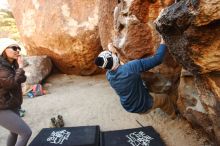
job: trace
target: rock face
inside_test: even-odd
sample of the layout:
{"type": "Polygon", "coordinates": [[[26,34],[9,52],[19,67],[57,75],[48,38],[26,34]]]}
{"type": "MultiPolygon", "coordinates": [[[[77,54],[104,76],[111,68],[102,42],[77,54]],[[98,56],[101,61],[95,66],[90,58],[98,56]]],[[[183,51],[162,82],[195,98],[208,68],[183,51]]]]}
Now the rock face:
{"type": "Polygon", "coordinates": [[[101,50],[100,41],[98,33],[98,0],[76,0],[72,1],[64,0],[49,0],[45,1],[39,0],[27,0],[23,1],[9,0],[21,37],[21,39],[27,49],[28,55],[46,55],[50,57],[55,65],[59,69],[64,73],[70,74],[89,75],[95,73],[97,69],[93,62],[94,62],[94,59],[101,50]]]}
{"type": "MultiPolygon", "coordinates": [[[[108,43],[112,42],[118,48],[117,51],[120,55],[121,60],[124,62],[135,59],[146,57],[152,55],[156,50],[159,44],[160,39],[158,34],[154,26],[153,22],[157,17],[161,9],[173,3],[175,0],[148,1],[150,0],[123,0],[115,1],[105,0],[101,0],[99,4],[99,32],[102,46],[106,51],[108,43]]],[[[180,74],[181,69],[179,65],[175,61],[172,56],[168,52],[162,65],[157,67],[149,72],[143,74],[143,78],[150,91],[158,93],[164,93],[174,94],[177,90],[172,90],[178,82],[180,74]]]]}
{"type": "Polygon", "coordinates": [[[41,83],[43,79],[44,79],[51,73],[52,69],[52,63],[50,59],[46,56],[31,56],[29,57],[24,57],[24,61],[25,67],[24,65],[25,74],[27,77],[26,83],[30,85],[32,85],[36,84],[41,83]]]}
{"type": "Polygon", "coordinates": [[[220,19],[220,5],[219,0],[200,0],[199,11],[198,15],[195,20],[195,23],[193,23],[197,26],[201,26],[206,25],[212,22],[220,19]]]}
{"type": "Polygon", "coordinates": [[[112,39],[113,33],[113,27],[114,29],[113,22],[113,12],[115,7],[117,3],[117,1],[109,0],[100,0],[99,3],[99,20],[98,24],[99,28],[99,33],[102,47],[106,50],[109,42],[112,42],[111,37],[112,39]]]}
{"type": "Polygon", "coordinates": [[[181,78],[178,92],[179,90],[178,106],[181,112],[186,119],[191,122],[193,126],[197,127],[199,126],[203,128],[209,135],[212,139],[214,141],[215,141],[219,142],[220,134],[219,124],[220,120],[219,115],[220,117],[219,102],[220,97],[219,99],[220,79],[220,75],[215,73],[211,73],[197,77],[192,76],[194,75],[185,74],[183,73],[187,71],[183,71],[181,78]]]}
{"type": "MultiPolygon", "coordinates": [[[[121,61],[126,62],[135,59],[137,59],[153,55],[159,45],[160,38],[154,26],[153,22],[157,17],[160,11],[165,7],[173,3],[174,0],[148,1],[150,0],[123,0],[115,1],[105,0],[101,0],[99,4],[99,32],[102,46],[106,51],[108,43],[112,42],[118,48],[117,51],[120,56],[121,61]]],[[[162,65],[161,65],[147,72],[142,74],[142,78],[150,91],[156,93],[167,93],[172,98],[177,99],[177,86],[179,79],[181,68],[179,64],[172,57],[168,51],[162,65]]]]}
{"type": "Polygon", "coordinates": [[[122,60],[126,61],[139,58],[146,56],[152,55],[158,46],[159,36],[154,28],[153,21],[158,15],[161,9],[165,7],[173,2],[172,0],[167,1],[161,0],[163,1],[136,0],[119,0],[117,4],[117,1],[101,0],[99,6],[100,11],[99,20],[99,31],[101,39],[102,46],[106,49],[109,42],[113,42],[113,44],[119,48],[118,51],[122,60]]]}
{"type": "Polygon", "coordinates": [[[220,57],[220,21],[215,21],[207,25],[198,27],[194,26],[191,26],[187,31],[187,36],[190,41],[191,53],[190,55],[193,60],[197,66],[198,65],[201,69],[201,71],[204,75],[204,73],[215,72],[219,72],[220,70],[220,63],[219,65],[220,57]]]}
{"type": "Polygon", "coordinates": [[[212,1],[213,3],[208,4],[204,1],[200,1],[194,0],[184,0],[186,1],[181,1],[164,10],[162,14],[156,20],[157,29],[163,36],[169,48],[170,52],[176,59],[187,71],[182,71],[178,92],[179,97],[178,100],[178,106],[183,116],[195,126],[200,126],[208,133],[211,139],[217,143],[216,145],[220,145],[220,81],[219,83],[220,77],[219,67],[220,56],[219,58],[220,40],[219,34],[220,24],[218,18],[219,13],[215,13],[215,9],[211,10],[212,4],[214,8],[219,7],[220,1],[212,1]],[[203,9],[208,7],[211,9],[205,10],[203,9]],[[208,14],[210,18],[205,18],[208,14]]]}

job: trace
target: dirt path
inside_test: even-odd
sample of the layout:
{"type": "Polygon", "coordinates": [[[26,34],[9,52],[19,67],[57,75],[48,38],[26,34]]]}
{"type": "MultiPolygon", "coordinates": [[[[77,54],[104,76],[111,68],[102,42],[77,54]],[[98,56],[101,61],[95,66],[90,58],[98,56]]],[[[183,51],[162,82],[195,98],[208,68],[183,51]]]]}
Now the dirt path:
{"type": "MultiPolygon", "coordinates": [[[[101,130],[116,130],[128,128],[136,128],[141,126],[135,121],[138,120],[143,126],[153,126],[160,134],[167,144],[169,146],[208,146],[207,141],[205,136],[201,136],[197,131],[193,130],[185,120],[181,119],[171,120],[158,109],[158,110],[153,111],[147,115],[142,115],[127,113],[120,105],[118,97],[111,88],[106,80],[104,75],[100,75],[91,77],[69,76],[62,74],[58,75],[54,75],[47,80],[50,86],[48,88],[49,94],[32,99],[25,97],[24,102],[22,107],[27,111],[24,119],[30,126],[32,128],[33,134],[30,141],[34,138],[41,129],[49,127],[50,118],[59,114],[63,115],[65,123],[65,126],[69,127],[73,126],[100,125],[101,130]]],[[[5,146],[6,138],[8,132],[0,126],[0,146],[5,146]]]]}

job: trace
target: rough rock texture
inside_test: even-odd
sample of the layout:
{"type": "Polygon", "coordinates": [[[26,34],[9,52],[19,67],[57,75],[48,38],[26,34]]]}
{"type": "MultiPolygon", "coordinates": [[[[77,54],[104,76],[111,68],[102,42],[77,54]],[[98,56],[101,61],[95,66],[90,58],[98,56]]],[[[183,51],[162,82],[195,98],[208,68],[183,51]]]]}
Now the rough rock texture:
{"type": "MultiPolygon", "coordinates": [[[[218,145],[220,145],[220,81],[219,83],[220,78],[219,73],[215,75],[215,73],[211,73],[197,77],[196,78],[196,84],[200,94],[200,99],[207,112],[208,120],[211,121],[209,125],[209,126],[204,128],[213,140],[217,142],[218,145]]],[[[197,120],[201,121],[205,116],[204,116],[197,120]]],[[[202,123],[200,126],[202,125],[203,127],[202,123]]]]}
{"type": "Polygon", "coordinates": [[[192,48],[190,56],[197,65],[200,66],[201,70],[202,73],[217,72],[219,72],[220,70],[220,62],[219,64],[220,58],[220,21],[215,21],[209,24],[209,25],[197,27],[195,26],[191,26],[187,31],[187,35],[188,39],[190,42],[190,47],[192,48]]]}
{"type": "Polygon", "coordinates": [[[200,0],[199,11],[199,13],[195,20],[194,24],[197,26],[207,25],[208,24],[216,20],[219,20],[220,18],[220,4],[219,0],[200,0]]]}
{"type": "Polygon", "coordinates": [[[31,56],[29,57],[24,57],[24,61],[25,67],[24,65],[25,74],[27,77],[26,83],[30,85],[35,85],[33,84],[41,83],[43,79],[44,79],[49,75],[52,70],[52,63],[50,59],[46,56],[31,56]]]}
{"type": "Polygon", "coordinates": [[[202,127],[209,135],[213,141],[215,141],[219,142],[220,134],[220,128],[219,124],[220,120],[219,116],[220,114],[220,108],[219,110],[220,105],[219,101],[220,101],[219,94],[220,96],[220,74],[214,73],[210,73],[206,75],[202,75],[201,77],[195,77],[191,74],[185,74],[183,73],[187,71],[183,71],[180,82],[179,89],[179,93],[178,106],[182,114],[187,120],[191,122],[193,126],[197,127],[198,126],[202,127]]]}
{"type": "Polygon", "coordinates": [[[94,73],[97,71],[97,67],[94,64],[94,59],[101,50],[100,41],[98,33],[98,0],[76,0],[72,1],[66,0],[49,0],[45,1],[39,0],[27,0],[21,1],[13,0],[9,0],[21,37],[21,39],[27,49],[28,55],[46,55],[50,57],[55,65],[63,72],[69,74],[89,75],[94,73]]]}
{"type": "Polygon", "coordinates": [[[201,67],[194,63],[193,58],[190,56],[191,52],[187,38],[186,34],[184,33],[185,31],[190,25],[195,15],[196,11],[195,11],[193,3],[188,3],[184,1],[180,1],[179,3],[176,3],[171,6],[173,7],[170,7],[164,10],[157,19],[156,22],[156,27],[157,29],[163,37],[170,50],[171,54],[176,58],[176,60],[182,64],[184,68],[196,75],[197,74],[201,73],[201,67]]]}
{"type": "Polygon", "coordinates": [[[113,42],[115,46],[119,47],[118,51],[120,54],[122,60],[126,61],[139,58],[146,56],[152,55],[157,47],[158,47],[159,37],[154,27],[153,22],[158,15],[161,9],[165,7],[173,2],[173,0],[160,1],[138,0],[123,0],[115,1],[105,0],[101,0],[99,6],[99,30],[101,41],[102,46],[106,49],[109,42],[113,42]]]}
{"type": "MultiPolygon", "coordinates": [[[[180,5],[185,1],[181,1],[181,2],[172,6],[175,6],[169,9],[173,11],[169,11],[166,8],[164,12],[160,17],[160,25],[165,25],[157,29],[162,33],[167,44],[169,44],[169,48],[172,49],[171,54],[172,52],[176,59],[183,65],[183,67],[195,74],[198,73],[205,73],[213,71],[220,71],[220,67],[219,63],[218,63],[220,59],[219,55],[220,45],[220,31],[219,25],[220,25],[219,21],[214,21],[208,25],[199,27],[193,26],[188,30],[188,34],[183,32],[188,28],[195,17],[195,14],[200,11],[193,11],[184,12],[184,5],[180,5]],[[177,15],[177,11],[179,12],[177,15]],[[178,44],[179,46],[175,45],[178,44]]],[[[196,3],[195,6],[199,6],[196,3]]],[[[191,5],[191,10],[193,7],[191,5]]]]}
{"type": "Polygon", "coordinates": [[[117,3],[117,1],[115,0],[100,0],[99,3],[99,20],[98,24],[99,28],[99,33],[102,47],[106,50],[107,48],[108,43],[112,42],[111,37],[112,39],[113,33],[113,27],[114,29],[113,20],[113,15],[114,9],[117,3]]]}
{"type": "MultiPolygon", "coordinates": [[[[102,46],[106,51],[108,43],[113,42],[114,45],[118,47],[117,51],[120,55],[121,60],[124,62],[135,59],[146,57],[152,55],[156,50],[159,44],[160,39],[158,34],[154,26],[153,22],[158,15],[161,9],[173,3],[175,0],[163,0],[159,1],[141,0],[123,0],[119,1],[101,0],[99,4],[99,30],[101,42],[102,46]]],[[[177,90],[172,90],[178,82],[180,74],[181,69],[179,65],[175,61],[172,56],[168,52],[164,60],[163,64],[150,71],[151,72],[144,73],[142,77],[151,92],[160,93],[167,93],[172,94],[177,90]]]]}
{"type": "MultiPolygon", "coordinates": [[[[166,93],[172,96],[176,95],[177,88],[179,83],[179,79],[181,71],[181,66],[177,63],[176,62],[169,53],[167,53],[164,60],[162,64],[142,74],[142,78],[150,91],[156,93],[166,93]]],[[[176,98],[175,96],[174,98],[176,98]]]]}
{"type": "Polygon", "coordinates": [[[220,47],[219,43],[220,39],[218,35],[220,27],[219,21],[215,21],[211,22],[211,20],[215,20],[215,16],[209,19],[209,24],[205,26],[199,27],[195,25],[189,28],[197,13],[198,15],[196,19],[202,15],[203,15],[203,11],[200,12],[198,8],[204,7],[204,3],[202,1],[199,6],[198,0],[185,0],[177,3],[164,10],[162,14],[158,17],[156,22],[157,30],[161,33],[165,40],[169,48],[170,52],[176,59],[188,72],[184,71],[183,70],[178,91],[179,97],[178,102],[178,106],[181,112],[194,126],[198,126],[202,127],[217,144],[218,146],[220,143],[220,95],[219,60],[220,62],[219,51],[220,47]]]}

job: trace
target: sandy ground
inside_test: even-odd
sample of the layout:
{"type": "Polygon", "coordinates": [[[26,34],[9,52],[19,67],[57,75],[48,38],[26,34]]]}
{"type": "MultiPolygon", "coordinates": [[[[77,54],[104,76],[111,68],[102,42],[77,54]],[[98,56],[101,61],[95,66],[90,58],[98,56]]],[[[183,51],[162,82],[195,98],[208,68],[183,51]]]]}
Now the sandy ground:
{"type": "MultiPolygon", "coordinates": [[[[116,130],[130,128],[136,128],[141,126],[135,121],[138,120],[143,126],[153,126],[160,134],[168,146],[210,146],[210,145],[206,137],[197,130],[193,130],[189,124],[183,119],[172,120],[159,110],[155,110],[146,115],[132,114],[125,111],[120,105],[118,96],[115,93],[106,80],[104,75],[92,76],[93,77],[70,76],[62,74],[54,75],[47,80],[49,86],[48,89],[49,94],[31,99],[31,98],[24,97],[24,102],[22,107],[26,110],[26,114],[23,119],[29,124],[33,132],[32,136],[29,142],[29,144],[42,128],[47,128],[50,124],[50,118],[59,114],[63,115],[66,127],[93,125],[100,125],[102,131],[111,130],[116,130]]],[[[8,131],[0,127],[0,146],[5,146],[6,139],[8,131]]]]}

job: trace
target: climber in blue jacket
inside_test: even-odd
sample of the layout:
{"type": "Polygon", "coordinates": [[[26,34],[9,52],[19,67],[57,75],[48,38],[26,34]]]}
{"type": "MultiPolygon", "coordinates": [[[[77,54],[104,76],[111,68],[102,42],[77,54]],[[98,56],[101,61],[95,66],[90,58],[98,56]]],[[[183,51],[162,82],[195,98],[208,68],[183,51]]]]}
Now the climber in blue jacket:
{"type": "Polygon", "coordinates": [[[162,63],[164,57],[166,52],[167,48],[162,38],[161,39],[161,43],[154,56],[149,57],[130,61],[120,66],[120,60],[116,53],[116,50],[112,44],[107,45],[110,50],[101,52],[95,60],[95,64],[99,67],[107,70],[106,76],[111,86],[116,92],[119,95],[121,104],[126,111],[133,113],[147,113],[153,109],[157,108],[161,108],[165,112],[175,118],[175,109],[173,104],[169,97],[164,94],[150,94],[148,90],[143,83],[141,77],[141,73],[149,70],[162,63]]]}

